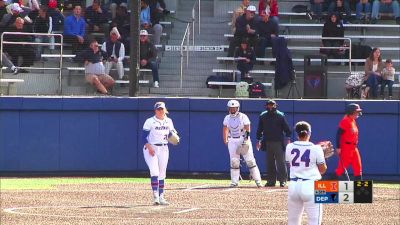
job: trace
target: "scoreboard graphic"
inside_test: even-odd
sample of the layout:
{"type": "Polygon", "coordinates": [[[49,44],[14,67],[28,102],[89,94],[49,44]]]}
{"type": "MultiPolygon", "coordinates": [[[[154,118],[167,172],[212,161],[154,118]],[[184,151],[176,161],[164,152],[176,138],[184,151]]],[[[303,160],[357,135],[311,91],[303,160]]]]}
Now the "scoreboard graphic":
{"type": "Polygon", "coordinates": [[[370,180],[366,181],[315,181],[314,186],[315,191],[314,196],[315,203],[338,203],[342,204],[358,203],[372,203],[373,199],[373,182],[370,180]]]}

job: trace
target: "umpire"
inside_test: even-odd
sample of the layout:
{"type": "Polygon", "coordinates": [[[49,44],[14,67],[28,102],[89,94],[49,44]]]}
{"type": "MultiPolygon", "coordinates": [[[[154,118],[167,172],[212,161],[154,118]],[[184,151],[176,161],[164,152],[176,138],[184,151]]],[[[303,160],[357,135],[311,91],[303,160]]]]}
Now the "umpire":
{"type": "Polygon", "coordinates": [[[287,171],[285,163],[285,154],[284,150],[286,143],[284,136],[284,133],[289,143],[290,139],[292,133],[282,111],[277,110],[277,103],[273,100],[268,100],[266,104],[267,110],[260,114],[257,132],[257,149],[267,152],[267,180],[266,187],[271,187],[275,186],[277,179],[280,183],[280,187],[284,187],[286,185],[287,177],[287,171]]]}

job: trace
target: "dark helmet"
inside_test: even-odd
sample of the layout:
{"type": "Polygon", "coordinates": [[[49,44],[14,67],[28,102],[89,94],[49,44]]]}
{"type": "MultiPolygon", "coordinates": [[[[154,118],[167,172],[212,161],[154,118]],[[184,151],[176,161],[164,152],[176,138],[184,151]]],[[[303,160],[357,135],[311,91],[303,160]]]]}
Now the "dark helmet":
{"type": "Polygon", "coordinates": [[[274,100],[270,99],[268,101],[267,99],[266,106],[269,105],[276,105],[276,102],[274,100]]]}
{"type": "Polygon", "coordinates": [[[349,115],[353,114],[355,112],[360,112],[360,115],[362,110],[359,105],[359,104],[354,103],[350,103],[350,104],[346,106],[346,114],[349,115]]]}

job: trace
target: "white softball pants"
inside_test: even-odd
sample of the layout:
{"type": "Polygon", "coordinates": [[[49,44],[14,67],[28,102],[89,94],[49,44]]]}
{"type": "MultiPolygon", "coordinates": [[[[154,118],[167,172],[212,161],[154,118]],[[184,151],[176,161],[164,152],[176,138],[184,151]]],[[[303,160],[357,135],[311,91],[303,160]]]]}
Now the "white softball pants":
{"type": "MultiPolygon", "coordinates": [[[[261,181],[261,177],[260,172],[255,160],[251,140],[249,140],[250,144],[248,153],[243,155],[244,160],[247,162],[251,162],[257,166],[254,167],[249,169],[251,175],[254,180],[262,182],[261,181]]],[[[230,153],[230,160],[232,164],[232,159],[239,160],[240,163],[240,156],[236,151],[239,146],[243,143],[244,138],[242,137],[240,138],[229,138],[228,143],[229,155],[230,153]]],[[[232,169],[231,167],[231,182],[234,183],[239,183],[240,169],[232,169]]]]}
{"type": "Polygon", "coordinates": [[[166,171],[168,163],[169,157],[169,152],[168,145],[162,146],[154,146],[153,144],[152,148],[153,147],[155,151],[155,155],[153,156],[150,155],[149,152],[145,146],[143,149],[144,158],[148,167],[150,171],[150,175],[153,177],[154,176],[158,176],[158,180],[162,180],[166,178],[166,171]]]}
{"type": "Polygon", "coordinates": [[[318,204],[314,202],[314,180],[307,180],[305,181],[300,180],[296,181],[290,181],[288,192],[288,225],[301,225],[301,218],[304,210],[306,211],[308,219],[308,225],[321,225],[323,211],[322,208],[322,204],[318,204]]]}

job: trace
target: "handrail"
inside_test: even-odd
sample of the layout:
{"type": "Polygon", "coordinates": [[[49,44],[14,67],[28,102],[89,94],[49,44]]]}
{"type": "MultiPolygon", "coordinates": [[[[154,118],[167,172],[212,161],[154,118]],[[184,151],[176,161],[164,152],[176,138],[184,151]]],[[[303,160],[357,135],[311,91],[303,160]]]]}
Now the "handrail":
{"type": "MultiPolygon", "coordinates": [[[[16,32],[2,32],[0,40],[1,40],[0,49],[0,65],[2,65],[3,59],[3,44],[16,44],[14,45],[21,44],[37,45],[50,46],[60,46],[60,54],[63,55],[63,35],[61,34],[38,33],[16,32]],[[36,36],[47,36],[60,37],[60,43],[47,43],[25,42],[4,41],[4,35],[15,35],[36,36]]],[[[32,69],[36,69],[59,70],[59,89],[58,94],[62,94],[62,73],[63,63],[63,59],[61,56],[60,61],[59,68],[47,68],[25,67],[18,67],[23,69],[27,68],[32,69]]],[[[0,79],[2,76],[2,70],[0,70],[0,79]]]]}
{"type": "MultiPolygon", "coordinates": [[[[183,48],[184,42],[188,35],[188,39],[186,40],[189,40],[190,32],[190,23],[188,23],[185,30],[184,35],[181,42],[180,47],[180,55],[181,59],[180,72],[180,88],[182,88],[183,80],[183,48]]],[[[187,66],[188,68],[189,52],[189,41],[187,41],[187,46],[186,50],[187,58],[187,66]]]]}

